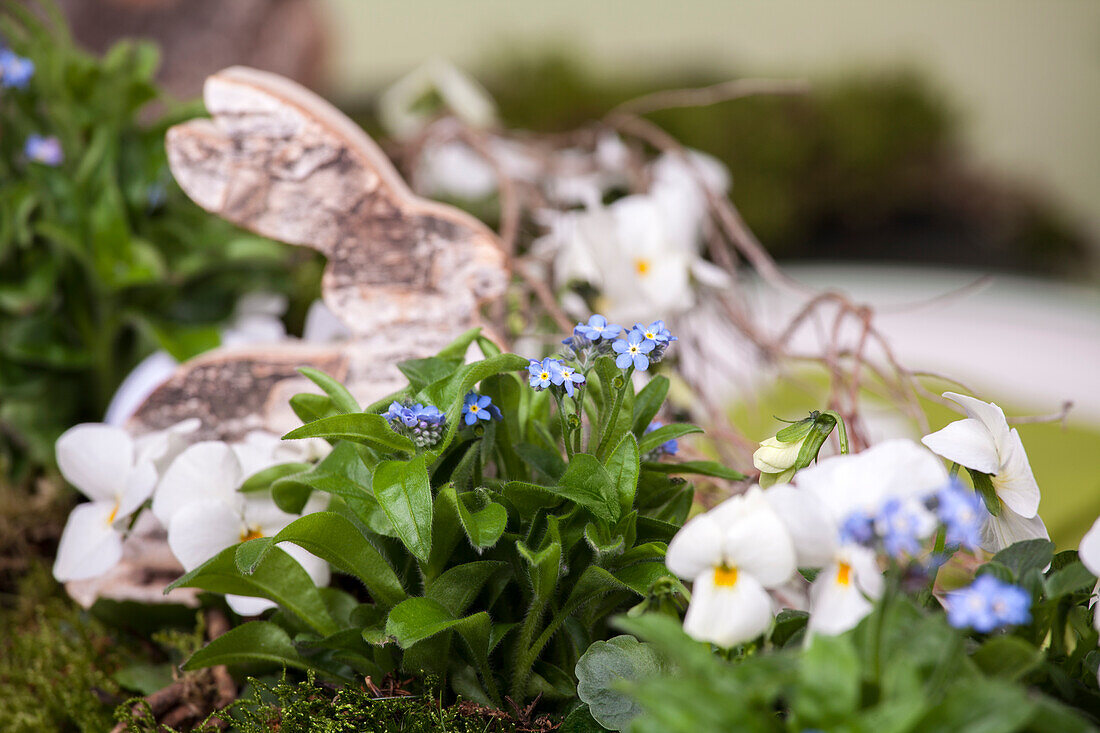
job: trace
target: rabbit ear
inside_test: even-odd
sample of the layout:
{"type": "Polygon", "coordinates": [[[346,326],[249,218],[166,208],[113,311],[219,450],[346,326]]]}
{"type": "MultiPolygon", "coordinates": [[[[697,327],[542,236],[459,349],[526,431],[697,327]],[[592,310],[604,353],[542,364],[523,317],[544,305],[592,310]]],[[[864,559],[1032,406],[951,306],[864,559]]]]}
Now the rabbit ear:
{"type": "Polygon", "coordinates": [[[506,260],[494,234],[476,219],[452,207],[420,199],[412,193],[377,145],[356,125],[324,100],[287,79],[251,69],[233,66],[208,78],[203,95],[212,120],[194,120],[170,129],[167,140],[170,168],[183,189],[204,208],[264,236],[317,249],[330,259],[322,285],[325,303],[358,336],[380,338],[396,331],[419,331],[427,345],[477,324],[479,304],[502,293],[507,281],[506,260]]]}

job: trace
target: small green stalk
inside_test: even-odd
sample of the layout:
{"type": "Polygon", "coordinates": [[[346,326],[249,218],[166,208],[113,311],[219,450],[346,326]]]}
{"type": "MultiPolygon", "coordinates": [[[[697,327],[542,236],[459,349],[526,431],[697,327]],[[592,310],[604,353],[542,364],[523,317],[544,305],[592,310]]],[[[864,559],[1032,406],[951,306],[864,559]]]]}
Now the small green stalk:
{"type": "Polygon", "coordinates": [[[823,414],[831,416],[836,421],[841,454],[847,454],[850,452],[849,443],[844,420],[835,410],[826,410],[823,414]]]}
{"type": "Polygon", "coordinates": [[[521,651],[513,671],[513,680],[510,695],[513,700],[522,700],[524,691],[534,659],[528,652],[535,631],[545,609],[545,601],[535,598],[524,620],[517,643],[517,650],[521,651]]]}
{"type": "Polygon", "coordinates": [[[581,452],[582,447],[583,421],[584,386],[583,384],[576,389],[574,397],[574,402],[576,410],[576,415],[578,422],[578,426],[576,430],[574,448],[575,452],[581,452]]]}
{"type": "Polygon", "coordinates": [[[560,423],[563,441],[568,459],[572,459],[574,452],[572,443],[570,439],[571,435],[567,424],[564,405],[562,397],[555,391],[554,396],[557,406],[557,410],[560,423]]]}
{"type": "Polygon", "coordinates": [[[624,383],[618,392],[612,409],[610,413],[609,418],[603,427],[600,440],[595,454],[597,457],[601,456],[617,422],[618,417],[626,391],[631,386],[631,378],[635,367],[631,365],[624,374],[624,383]]]}

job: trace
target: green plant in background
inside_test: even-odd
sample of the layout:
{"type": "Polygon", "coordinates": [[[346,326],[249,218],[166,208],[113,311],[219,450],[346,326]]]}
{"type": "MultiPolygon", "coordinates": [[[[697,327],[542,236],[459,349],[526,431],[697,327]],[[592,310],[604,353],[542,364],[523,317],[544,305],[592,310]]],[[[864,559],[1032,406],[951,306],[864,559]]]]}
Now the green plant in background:
{"type": "Polygon", "coordinates": [[[274,467],[252,477],[241,491],[268,489],[284,511],[299,512],[313,490],[332,495],[329,511],[303,516],[272,537],[252,539],[225,550],[172,585],[270,598],[282,607],[268,620],[245,623],[212,642],[187,662],[188,667],[259,661],[284,665],[342,679],[400,670],[438,674],[466,698],[495,707],[540,696],[545,700],[570,701],[575,697],[574,665],[591,642],[609,636],[608,618],[642,601],[644,607],[668,606],[684,589],[663,565],[666,545],[690,511],[694,489],[674,474],[695,473],[735,479],[741,475],[710,461],[662,462],[678,437],[700,430],[682,423],[650,429],[670,384],[658,375],[636,394],[630,375],[658,361],[673,337],[659,324],[615,340],[618,329],[597,316],[574,332],[562,359],[529,360],[503,353],[474,329],[435,356],[400,364],[410,383],[404,390],[363,410],[340,384],[320,373],[304,370],[327,394],[295,396],[291,405],[306,423],[286,438],[325,438],[335,445],[330,455],[306,471],[300,463],[274,467]],[[317,587],[277,544],[294,542],[362,583],[367,591],[317,587]],[[464,365],[464,356],[473,342],[482,349],[484,360],[464,365]],[[513,372],[527,368],[527,387],[513,372]]]}
{"type": "MultiPolygon", "coordinates": [[[[694,733],[705,730],[782,731],[828,730],[921,731],[1083,731],[1096,729],[1084,716],[1100,715],[1100,695],[1096,691],[1097,632],[1089,622],[1089,596],[1095,579],[1071,551],[1054,556],[1051,543],[1038,540],[1016,544],[998,554],[981,572],[1021,586],[1032,599],[1032,620],[1008,633],[980,633],[954,628],[927,591],[911,596],[893,588],[854,630],[838,636],[806,635],[807,613],[783,610],[767,636],[721,654],[686,635],[675,619],[654,615],[621,619],[618,625],[635,636],[621,636],[591,647],[579,662],[580,692],[595,720],[614,730],[694,733]]],[[[602,730],[588,720],[587,710],[574,712],[575,730],[602,730]]]]}
{"type": "Polygon", "coordinates": [[[52,464],[53,442],[62,431],[78,422],[102,419],[107,403],[122,379],[142,357],[161,347],[180,360],[219,344],[218,324],[228,317],[239,295],[257,289],[287,292],[316,288],[318,269],[307,267],[290,276],[292,259],[308,258],[292,249],[242,232],[199,209],[175,186],[167,166],[163,137],[168,126],[202,113],[201,106],[168,101],[152,82],[159,55],[150,44],[121,42],[99,60],[77,49],[53,6],[46,5],[47,23],[19,4],[6,3],[0,16],[0,36],[9,64],[15,58],[20,76],[0,75],[0,285],[0,472],[12,479],[32,477],[37,466],[52,464]]]}

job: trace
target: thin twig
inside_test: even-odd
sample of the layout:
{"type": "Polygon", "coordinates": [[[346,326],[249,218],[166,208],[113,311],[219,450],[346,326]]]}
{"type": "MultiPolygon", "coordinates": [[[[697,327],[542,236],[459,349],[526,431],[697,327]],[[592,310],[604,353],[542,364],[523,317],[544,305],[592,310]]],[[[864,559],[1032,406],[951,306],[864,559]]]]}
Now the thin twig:
{"type": "Polygon", "coordinates": [[[807,93],[811,88],[806,80],[792,79],[774,79],[746,78],[731,80],[700,88],[687,88],[663,90],[641,96],[623,103],[612,109],[607,116],[612,117],[619,115],[642,115],[665,109],[708,106],[714,104],[746,97],[766,95],[771,96],[800,95],[807,93]]]}

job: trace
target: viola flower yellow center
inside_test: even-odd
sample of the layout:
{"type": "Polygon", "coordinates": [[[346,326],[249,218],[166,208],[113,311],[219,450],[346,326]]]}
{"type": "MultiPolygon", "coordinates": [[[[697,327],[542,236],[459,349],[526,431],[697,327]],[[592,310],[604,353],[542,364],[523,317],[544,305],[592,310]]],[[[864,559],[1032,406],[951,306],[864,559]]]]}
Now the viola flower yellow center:
{"type": "Polygon", "coordinates": [[[244,542],[255,539],[262,538],[264,535],[261,529],[255,528],[250,528],[246,531],[242,531],[240,534],[240,541],[244,542]]]}
{"type": "Polygon", "coordinates": [[[839,562],[836,579],[837,584],[844,586],[848,586],[851,581],[851,571],[852,569],[850,564],[845,562],[839,562]]]}
{"type": "Polygon", "coordinates": [[[112,510],[107,519],[107,525],[113,524],[116,518],[119,509],[120,503],[119,501],[116,501],[112,510]]]}
{"type": "Polygon", "coordinates": [[[647,276],[651,268],[651,264],[649,260],[644,258],[635,258],[634,265],[636,272],[639,276],[647,276]]]}
{"type": "Polygon", "coordinates": [[[719,566],[714,569],[714,585],[720,587],[733,587],[736,583],[738,579],[738,569],[734,567],[719,566]]]}

